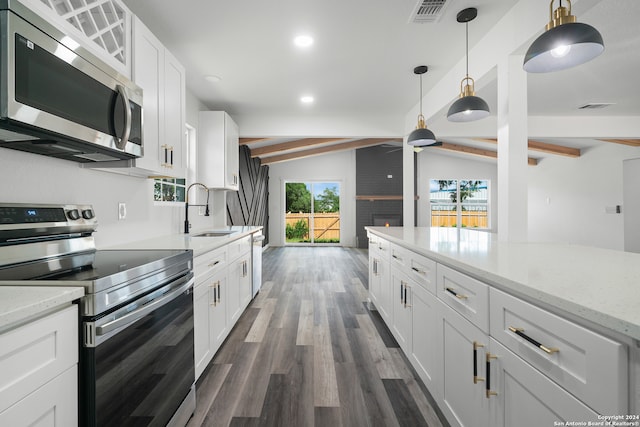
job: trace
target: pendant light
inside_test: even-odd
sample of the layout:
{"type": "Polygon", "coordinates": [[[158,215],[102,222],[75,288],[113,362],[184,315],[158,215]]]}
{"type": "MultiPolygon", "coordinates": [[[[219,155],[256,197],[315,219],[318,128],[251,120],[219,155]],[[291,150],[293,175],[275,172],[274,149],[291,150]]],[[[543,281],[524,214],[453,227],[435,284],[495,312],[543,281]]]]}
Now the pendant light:
{"type": "Polygon", "coordinates": [[[428,67],[424,65],[414,68],[414,73],[420,76],[420,98],[419,102],[420,108],[420,112],[418,116],[418,123],[416,129],[411,132],[408,138],[407,143],[410,145],[419,147],[426,146],[438,146],[443,144],[441,142],[437,142],[434,134],[428,129],[426,127],[424,116],[422,113],[422,75],[428,71],[428,67]]]}
{"type": "Polygon", "coordinates": [[[541,73],[557,71],[573,67],[587,62],[601,54],[605,50],[601,34],[592,26],[576,22],[576,17],[571,14],[571,0],[565,0],[570,4],[568,9],[562,6],[562,0],[559,0],[559,6],[554,12],[553,8],[554,0],[550,2],[550,21],[546,26],[546,31],[535,40],[529,48],[525,56],[523,67],[525,71],[532,73],[541,73]]]}
{"type": "Polygon", "coordinates": [[[487,117],[490,113],[488,104],[482,98],[475,96],[474,85],[474,80],[469,76],[468,55],[468,23],[477,17],[477,8],[468,8],[461,11],[457,14],[457,22],[461,23],[465,23],[466,33],[466,77],[462,79],[460,86],[460,97],[450,107],[447,114],[448,120],[454,122],[466,122],[478,120],[487,117]]]}

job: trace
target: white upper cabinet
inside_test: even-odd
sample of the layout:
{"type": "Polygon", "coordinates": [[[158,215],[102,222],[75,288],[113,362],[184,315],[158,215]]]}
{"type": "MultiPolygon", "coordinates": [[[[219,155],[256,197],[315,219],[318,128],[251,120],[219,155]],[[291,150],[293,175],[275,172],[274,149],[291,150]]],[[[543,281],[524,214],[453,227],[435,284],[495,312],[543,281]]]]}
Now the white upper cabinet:
{"type": "Polygon", "coordinates": [[[201,111],[199,115],[198,144],[198,181],[213,189],[239,190],[239,132],[236,124],[226,112],[220,111],[201,111]]]}
{"type": "Polygon", "coordinates": [[[120,0],[102,0],[98,2],[90,0],[63,1],[55,0],[33,0],[26,3],[30,9],[45,18],[59,29],[70,36],[82,46],[127,77],[131,77],[131,23],[133,15],[120,0]]]}
{"type": "Polygon", "coordinates": [[[143,120],[144,156],[136,161],[135,166],[148,176],[154,175],[176,177],[184,177],[185,173],[184,157],[185,135],[185,69],[139,19],[134,18],[134,46],[133,81],[143,89],[143,103],[144,115],[143,120]]]}

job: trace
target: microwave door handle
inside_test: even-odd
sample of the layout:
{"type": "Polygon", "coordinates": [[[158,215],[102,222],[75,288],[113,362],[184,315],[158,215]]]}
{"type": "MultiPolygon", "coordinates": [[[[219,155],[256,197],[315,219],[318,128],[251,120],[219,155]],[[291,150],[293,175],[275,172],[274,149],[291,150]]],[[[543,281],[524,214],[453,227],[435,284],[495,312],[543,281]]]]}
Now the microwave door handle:
{"type": "Polygon", "coordinates": [[[188,289],[193,286],[194,280],[192,276],[185,284],[159,298],[154,300],[149,303],[144,305],[128,314],[103,325],[95,327],[95,335],[98,336],[104,335],[127,324],[129,324],[145,316],[151,312],[174,300],[188,289]]]}
{"type": "Polygon", "coordinates": [[[115,137],[116,141],[116,147],[119,149],[124,150],[129,138],[131,129],[131,120],[132,122],[130,104],[128,95],[127,95],[125,87],[121,85],[117,85],[116,88],[120,99],[122,100],[125,113],[125,128],[121,137],[119,141],[117,136],[115,137]]]}

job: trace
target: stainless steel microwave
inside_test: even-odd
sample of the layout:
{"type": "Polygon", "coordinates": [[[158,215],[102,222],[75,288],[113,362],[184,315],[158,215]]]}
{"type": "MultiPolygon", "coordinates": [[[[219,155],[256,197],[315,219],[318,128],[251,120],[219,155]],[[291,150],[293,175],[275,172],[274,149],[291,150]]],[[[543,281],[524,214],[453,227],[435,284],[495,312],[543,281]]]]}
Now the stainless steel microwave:
{"type": "Polygon", "coordinates": [[[142,103],[142,90],[125,77],[16,0],[0,0],[0,147],[10,148],[84,163],[136,158],[143,156],[142,103]]]}

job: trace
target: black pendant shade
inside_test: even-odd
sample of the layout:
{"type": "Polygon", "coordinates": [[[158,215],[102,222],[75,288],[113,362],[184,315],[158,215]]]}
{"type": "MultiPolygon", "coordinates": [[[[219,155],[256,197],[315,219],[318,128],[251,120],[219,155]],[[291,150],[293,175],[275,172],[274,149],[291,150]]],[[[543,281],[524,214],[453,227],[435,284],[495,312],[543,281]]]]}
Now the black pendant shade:
{"type": "Polygon", "coordinates": [[[450,107],[447,114],[447,120],[454,122],[466,122],[478,120],[489,116],[490,112],[488,104],[482,98],[475,96],[474,85],[474,80],[469,75],[468,68],[468,23],[477,17],[477,8],[468,8],[459,12],[457,16],[457,22],[466,24],[466,77],[462,79],[459,99],[454,102],[450,107]]]}
{"type": "Polygon", "coordinates": [[[426,128],[417,128],[411,132],[408,138],[407,142],[409,145],[421,147],[424,146],[441,146],[443,143],[436,141],[436,138],[432,131],[426,128]]]}
{"type": "Polygon", "coordinates": [[[489,116],[490,112],[488,104],[481,98],[473,95],[469,95],[460,98],[453,103],[448,110],[447,117],[449,121],[456,122],[464,122],[478,120],[489,116]]]}
{"type": "Polygon", "coordinates": [[[414,68],[414,73],[420,76],[420,99],[419,104],[420,108],[420,112],[418,116],[418,123],[416,129],[411,132],[408,137],[407,142],[409,145],[418,147],[429,146],[438,146],[443,144],[437,141],[433,132],[426,128],[424,116],[422,113],[422,75],[428,71],[428,67],[424,65],[414,68]]]}
{"type": "Polygon", "coordinates": [[[596,29],[589,25],[576,22],[576,17],[571,14],[571,0],[565,0],[569,7],[562,7],[562,0],[559,0],[559,7],[553,11],[554,0],[550,2],[550,20],[546,27],[546,31],[535,40],[529,48],[525,56],[523,67],[526,72],[535,73],[541,73],[552,72],[567,69],[587,62],[601,54],[604,50],[604,43],[601,35],[596,29]]]}
{"type": "Polygon", "coordinates": [[[560,25],[547,31],[538,37],[529,48],[525,56],[524,65],[524,70],[531,73],[541,73],[552,72],[570,68],[587,62],[601,54],[604,50],[604,44],[601,34],[593,27],[587,24],[574,22],[560,25]]]}

